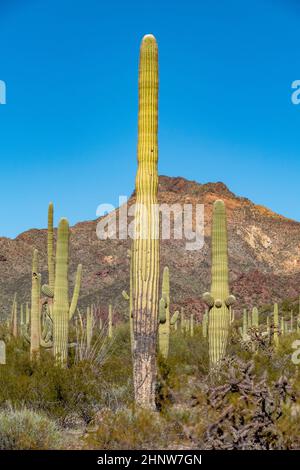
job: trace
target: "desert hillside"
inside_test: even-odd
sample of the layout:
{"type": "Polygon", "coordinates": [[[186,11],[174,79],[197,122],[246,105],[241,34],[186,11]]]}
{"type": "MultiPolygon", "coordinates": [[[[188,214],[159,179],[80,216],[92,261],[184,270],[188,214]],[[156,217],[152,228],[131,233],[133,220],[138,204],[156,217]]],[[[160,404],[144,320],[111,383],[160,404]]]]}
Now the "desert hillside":
{"type": "MultiPolygon", "coordinates": [[[[161,267],[168,265],[171,273],[172,306],[184,306],[188,310],[201,314],[204,307],[201,300],[201,294],[209,289],[210,277],[210,233],[212,206],[213,201],[219,198],[223,199],[227,207],[231,290],[237,297],[237,309],[247,306],[264,304],[288,298],[296,298],[299,294],[300,272],[300,224],[277,214],[264,207],[256,205],[246,198],[236,196],[222,183],[210,183],[202,184],[179,177],[161,176],[159,182],[159,202],[171,204],[180,203],[193,204],[202,203],[205,207],[205,245],[200,251],[186,251],[184,240],[164,240],[161,245],[161,267]]],[[[71,230],[71,277],[73,281],[75,268],[80,261],[84,266],[81,301],[82,306],[95,301],[106,312],[108,303],[112,303],[120,315],[128,307],[121,294],[123,289],[128,289],[128,280],[129,260],[126,254],[131,242],[122,240],[112,240],[100,241],[96,235],[97,220],[78,223],[71,230]]],[[[31,229],[19,235],[16,239],[0,238],[0,311],[3,316],[8,313],[14,292],[18,292],[18,299],[21,303],[30,300],[32,248],[37,248],[41,255],[43,282],[46,282],[46,230],[31,229]]],[[[59,207],[55,207],[56,213],[63,216],[59,211],[59,207]]],[[[48,208],[45,207],[45,226],[48,208]]],[[[134,203],[134,193],[129,201],[134,203]]]]}

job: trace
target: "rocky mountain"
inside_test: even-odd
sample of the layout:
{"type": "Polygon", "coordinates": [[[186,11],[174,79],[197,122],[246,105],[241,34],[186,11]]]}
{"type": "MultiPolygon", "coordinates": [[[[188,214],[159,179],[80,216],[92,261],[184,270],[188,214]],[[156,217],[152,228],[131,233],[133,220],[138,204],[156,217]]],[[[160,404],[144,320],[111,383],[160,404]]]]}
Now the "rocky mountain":
{"type": "MultiPolygon", "coordinates": [[[[288,298],[295,298],[299,295],[300,269],[300,223],[281,216],[261,206],[256,205],[246,198],[235,196],[222,182],[201,184],[180,177],[174,178],[161,176],[159,180],[159,203],[173,204],[200,204],[204,204],[204,245],[202,249],[195,251],[186,250],[186,240],[163,240],[161,244],[161,267],[168,265],[170,269],[172,298],[173,309],[183,305],[187,310],[201,314],[204,307],[200,295],[210,287],[210,238],[212,205],[215,200],[220,198],[224,200],[227,209],[231,290],[237,297],[237,311],[244,306],[260,305],[288,298]]],[[[80,261],[83,265],[83,274],[81,300],[82,307],[95,301],[105,313],[108,303],[113,303],[116,312],[121,315],[127,308],[127,303],[121,296],[123,288],[128,290],[129,274],[129,262],[127,251],[130,247],[130,240],[99,240],[96,234],[97,220],[78,223],[71,228],[71,239],[70,280],[73,281],[76,267],[80,261]]],[[[30,301],[31,261],[33,248],[37,248],[40,252],[43,281],[47,283],[46,230],[31,229],[21,234],[14,239],[0,238],[0,311],[3,316],[9,313],[14,292],[17,292],[19,302],[30,301]]],[[[134,193],[129,201],[129,205],[135,201],[134,193]]]]}

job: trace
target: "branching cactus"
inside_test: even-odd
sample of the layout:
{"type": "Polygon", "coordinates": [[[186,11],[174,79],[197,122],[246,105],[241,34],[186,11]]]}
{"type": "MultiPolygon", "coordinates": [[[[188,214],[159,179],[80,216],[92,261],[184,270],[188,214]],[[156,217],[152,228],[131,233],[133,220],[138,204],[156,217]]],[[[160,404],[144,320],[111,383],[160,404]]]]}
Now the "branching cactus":
{"type": "Polygon", "coordinates": [[[279,315],[278,304],[276,303],[274,304],[273,323],[273,329],[274,329],[273,333],[273,337],[275,348],[277,349],[279,345],[279,315]]]}
{"type": "Polygon", "coordinates": [[[159,349],[163,357],[167,358],[169,350],[170,328],[170,291],[169,272],[169,268],[165,267],[163,272],[162,289],[162,297],[159,304],[159,327],[158,331],[159,333],[159,349]]]}
{"type": "Polygon", "coordinates": [[[140,51],[139,74],[138,146],[137,154],[138,164],[136,179],[135,235],[132,247],[133,275],[133,312],[134,334],[133,363],[133,376],[135,400],[137,407],[155,410],[156,368],[156,354],[158,319],[159,258],[159,217],[157,205],[158,177],[157,167],[158,155],[158,141],[157,137],[158,121],[158,47],[153,35],[145,35],[142,41],[140,51]]]}
{"type": "Polygon", "coordinates": [[[58,227],[56,252],[55,275],[54,290],[53,313],[53,341],[54,355],[58,364],[65,366],[67,363],[69,330],[69,323],[75,312],[77,305],[80,288],[82,266],[78,265],[72,301],[69,305],[69,289],[68,274],[69,252],[69,224],[66,218],[61,219],[58,227]]]}
{"type": "Polygon", "coordinates": [[[212,370],[217,367],[221,359],[225,356],[229,332],[230,321],[229,312],[229,307],[233,305],[235,301],[235,297],[229,294],[228,265],[227,238],[227,228],[225,204],[221,199],[214,202],[213,211],[212,234],[212,280],[210,293],[205,293],[203,297],[209,308],[209,350],[210,366],[212,370]]]}

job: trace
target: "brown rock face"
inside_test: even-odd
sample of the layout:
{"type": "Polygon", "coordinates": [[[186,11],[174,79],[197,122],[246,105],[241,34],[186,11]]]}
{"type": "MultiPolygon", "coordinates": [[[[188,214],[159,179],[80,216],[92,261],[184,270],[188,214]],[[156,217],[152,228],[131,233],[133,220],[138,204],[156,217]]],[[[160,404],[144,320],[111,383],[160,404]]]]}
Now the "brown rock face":
{"type": "MultiPolygon", "coordinates": [[[[247,306],[269,303],[287,298],[296,298],[299,294],[300,270],[300,224],[277,214],[261,206],[257,206],[247,199],[235,196],[223,183],[213,183],[201,184],[178,177],[174,178],[161,176],[159,182],[159,202],[170,204],[204,204],[204,226],[205,242],[202,250],[190,251],[185,250],[186,240],[161,240],[161,269],[166,265],[170,267],[172,311],[180,305],[196,313],[204,311],[200,295],[210,287],[210,235],[212,204],[216,199],[223,199],[227,208],[231,291],[237,298],[237,309],[247,306]]],[[[108,303],[112,303],[121,316],[127,309],[127,305],[122,296],[122,290],[129,290],[129,261],[126,249],[130,248],[130,240],[98,240],[96,233],[97,220],[75,224],[71,229],[71,245],[70,278],[74,279],[76,267],[80,261],[83,265],[83,275],[81,301],[82,306],[95,301],[106,313],[108,303]]],[[[47,282],[46,231],[33,229],[19,235],[16,239],[0,238],[0,315],[4,316],[9,312],[14,292],[18,292],[18,300],[24,302],[30,300],[31,264],[32,252],[35,247],[40,251],[43,282],[47,282]]],[[[129,202],[130,205],[135,199],[134,193],[129,202]]]]}

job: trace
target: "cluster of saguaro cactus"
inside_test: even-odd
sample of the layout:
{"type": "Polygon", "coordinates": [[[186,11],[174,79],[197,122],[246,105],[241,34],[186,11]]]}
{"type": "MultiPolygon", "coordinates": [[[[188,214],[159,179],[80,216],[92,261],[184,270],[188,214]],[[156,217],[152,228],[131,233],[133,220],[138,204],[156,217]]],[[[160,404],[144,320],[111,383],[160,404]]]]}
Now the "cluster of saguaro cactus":
{"type": "Polygon", "coordinates": [[[135,235],[132,246],[133,278],[133,324],[134,334],[133,357],[133,376],[135,400],[137,406],[142,408],[155,409],[156,367],[156,353],[158,318],[159,255],[159,217],[157,205],[158,175],[157,171],[158,149],[157,133],[158,123],[158,47],[153,35],[145,35],[142,41],[140,51],[139,74],[138,146],[137,154],[138,164],[136,183],[135,235]]]}
{"type": "Polygon", "coordinates": [[[209,349],[210,367],[215,368],[226,353],[226,348],[228,339],[230,323],[229,307],[235,302],[235,297],[229,294],[228,265],[227,240],[227,227],[225,206],[223,200],[218,200],[214,202],[213,211],[212,234],[212,268],[211,291],[204,294],[203,298],[209,308],[209,325],[208,329],[209,341],[209,349]]]}

